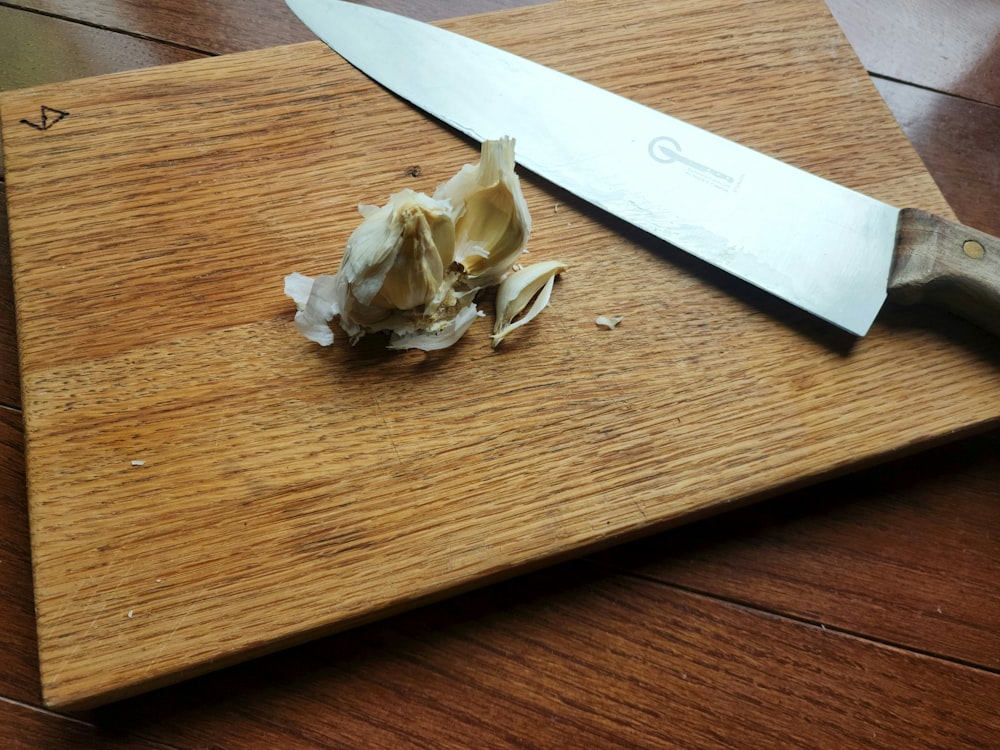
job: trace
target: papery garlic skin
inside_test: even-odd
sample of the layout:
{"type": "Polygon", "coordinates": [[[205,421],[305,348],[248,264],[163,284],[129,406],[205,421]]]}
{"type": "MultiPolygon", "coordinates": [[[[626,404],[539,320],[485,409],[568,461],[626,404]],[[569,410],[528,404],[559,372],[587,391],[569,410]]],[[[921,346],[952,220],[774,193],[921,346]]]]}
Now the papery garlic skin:
{"type": "Polygon", "coordinates": [[[614,315],[610,316],[606,315],[599,315],[595,320],[595,325],[608,330],[613,330],[618,326],[625,317],[621,315],[614,315]]]}
{"type": "Polygon", "coordinates": [[[390,331],[389,349],[444,349],[457,341],[482,314],[473,301],[479,290],[499,284],[512,270],[526,247],[532,224],[515,169],[513,138],[484,142],[479,163],[465,166],[430,197],[408,189],[392,195],[384,207],[359,206],[364,220],[350,236],[337,273],[310,278],[297,273],[286,277],[285,293],[297,302],[296,326],[307,338],[325,346],[334,342],[329,323],[335,316],[353,344],[365,334],[390,331]]]}
{"type": "Polygon", "coordinates": [[[340,312],[334,291],[336,284],[336,277],[323,274],[315,279],[298,273],[293,273],[285,277],[285,294],[294,300],[298,308],[295,318],[296,327],[306,338],[327,347],[334,342],[333,332],[327,323],[340,312]]]}

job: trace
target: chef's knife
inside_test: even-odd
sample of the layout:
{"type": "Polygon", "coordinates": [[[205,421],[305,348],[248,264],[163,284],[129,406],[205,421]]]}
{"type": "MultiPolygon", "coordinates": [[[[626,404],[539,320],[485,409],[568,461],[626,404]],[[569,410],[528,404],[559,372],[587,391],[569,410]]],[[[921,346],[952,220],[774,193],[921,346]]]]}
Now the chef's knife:
{"type": "Polygon", "coordinates": [[[1000,336],[1000,239],[916,209],[899,209],[806,172],[620,96],[531,61],[440,28],[380,10],[337,0],[286,0],[293,11],[336,52],[375,81],[450,126],[477,140],[514,136],[519,164],[604,210],[740,278],[859,336],[866,334],[889,293],[902,302],[929,301],[947,307],[1000,336]]]}

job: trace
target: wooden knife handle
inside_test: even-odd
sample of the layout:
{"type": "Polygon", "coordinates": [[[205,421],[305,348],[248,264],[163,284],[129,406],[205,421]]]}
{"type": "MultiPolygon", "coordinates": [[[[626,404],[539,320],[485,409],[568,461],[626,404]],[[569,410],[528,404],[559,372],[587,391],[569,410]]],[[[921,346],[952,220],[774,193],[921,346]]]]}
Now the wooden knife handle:
{"type": "Polygon", "coordinates": [[[1000,239],[971,228],[916,209],[902,209],[898,223],[894,261],[888,285],[890,299],[906,304],[923,302],[947,309],[1000,336],[1000,239]]]}

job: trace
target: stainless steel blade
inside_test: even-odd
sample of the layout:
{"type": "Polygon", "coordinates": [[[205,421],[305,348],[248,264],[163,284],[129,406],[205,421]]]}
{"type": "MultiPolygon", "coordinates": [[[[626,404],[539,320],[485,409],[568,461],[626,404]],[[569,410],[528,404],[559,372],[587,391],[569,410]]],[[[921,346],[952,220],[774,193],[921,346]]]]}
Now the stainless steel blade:
{"type": "Polygon", "coordinates": [[[657,111],[547,67],[443,29],[372,8],[335,0],[287,0],[289,7],[329,46],[372,79],[445,123],[480,141],[507,135],[515,137],[518,163],[578,196],[689,253],[857,335],[865,335],[885,300],[899,210],[657,111]]]}

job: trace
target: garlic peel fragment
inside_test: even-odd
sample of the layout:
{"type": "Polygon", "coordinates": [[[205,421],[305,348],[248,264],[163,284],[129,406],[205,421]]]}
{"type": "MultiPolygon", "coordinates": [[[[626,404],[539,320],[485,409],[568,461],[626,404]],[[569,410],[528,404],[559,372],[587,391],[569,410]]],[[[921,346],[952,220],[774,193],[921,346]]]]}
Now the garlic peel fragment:
{"type": "Polygon", "coordinates": [[[320,275],[314,279],[299,273],[293,273],[285,277],[285,293],[295,301],[297,308],[295,323],[298,330],[307,338],[323,346],[327,346],[333,343],[333,334],[327,323],[340,313],[335,291],[336,277],[328,275],[320,275]]]}
{"type": "Polygon", "coordinates": [[[288,296],[291,297],[298,307],[304,307],[306,304],[313,285],[313,279],[298,272],[294,272],[285,277],[284,293],[288,296]]]}
{"type": "Polygon", "coordinates": [[[511,332],[531,321],[548,305],[556,276],[566,270],[566,265],[559,261],[545,261],[524,267],[506,277],[499,286],[496,299],[496,317],[492,342],[494,348],[511,332]],[[519,320],[515,320],[533,299],[532,305],[519,320]]]}
{"type": "Polygon", "coordinates": [[[608,316],[606,315],[600,315],[595,320],[595,324],[599,327],[609,330],[613,330],[625,317],[621,315],[608,316]]]}

